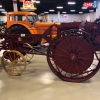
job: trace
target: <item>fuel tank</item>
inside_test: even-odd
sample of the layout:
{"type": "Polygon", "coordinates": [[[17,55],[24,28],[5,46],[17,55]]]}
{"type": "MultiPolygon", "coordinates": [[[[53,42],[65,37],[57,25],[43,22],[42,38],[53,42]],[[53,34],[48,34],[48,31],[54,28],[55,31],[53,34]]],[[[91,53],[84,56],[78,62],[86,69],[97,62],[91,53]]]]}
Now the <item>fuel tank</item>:
{"type": "Polygon", "coordinates": [[[57,22],[53,23],[55,22],[35,22],[34,25],[34,27],[37,27],[35,28],[40,27],[49,27],[54,24],[60,25],[62,23],[57,22]]]}

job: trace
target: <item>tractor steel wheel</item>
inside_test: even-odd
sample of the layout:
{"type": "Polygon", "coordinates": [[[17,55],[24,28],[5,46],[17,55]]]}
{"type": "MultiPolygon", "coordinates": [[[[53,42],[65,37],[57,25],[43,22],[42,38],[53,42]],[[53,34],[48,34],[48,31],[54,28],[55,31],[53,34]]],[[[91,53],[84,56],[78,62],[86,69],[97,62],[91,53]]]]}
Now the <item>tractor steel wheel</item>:
{"type": "Polygon", "coordinates": [[[15,76],[19,75],[25,70],[26,66],[26,61],[23,55],[19,52],[15,50],[9,50],[11,51],[6,51],[4,52],[2,57],[1,60],[1,64],[4,70],[9,74],[15,76]],[[22,59],[23,61],[24,62],[21,61],[22,59]]]}
{"type": "Polygon", "coordinates": [[[100,63],[99,61],[97,52],[95,51],[94,50],[93,46],[89,42],[85,40],[81,37],[77,36],[72,36],[70,35],[69,37],[69,35],[61,39],[57,39],[51,43],[48,49],[47,54],[47,60],[50,68],[56,76],[57,76],[61,79],[65,81],[74,82],[81,82],[87,80],[96,74],[99,69],[100,65],[100,63]]]}
{"type": "MultiPolygon", "coordinates": [[[[24,55],[24,56],[27,62],[30,62],[28,61],[32,60],[32,59],[34,55],[35,54],[31,54],[27,53],[24,55]]],[[[31,49],[33,48],[30,44],[26,43],[24,44],[23,45],[27,48],[24,50],[28,50],[26,51],[28,52],[32,50],[33,53],[34,53],[34,50],[31,49]]]]}
{"type": "Polygon", "coordinates": [[[13,47],[17,49],[16,50],[20,51],[24,56],[24,57],[28,63],[33,57],[34,55],[34,50],[32,49],[33,47],[28,43],[24,43],[20,44],[16,43],[14,46],[16,47],[13,47]],[[32,54],[30,54],[31,51],[32,54]]]}

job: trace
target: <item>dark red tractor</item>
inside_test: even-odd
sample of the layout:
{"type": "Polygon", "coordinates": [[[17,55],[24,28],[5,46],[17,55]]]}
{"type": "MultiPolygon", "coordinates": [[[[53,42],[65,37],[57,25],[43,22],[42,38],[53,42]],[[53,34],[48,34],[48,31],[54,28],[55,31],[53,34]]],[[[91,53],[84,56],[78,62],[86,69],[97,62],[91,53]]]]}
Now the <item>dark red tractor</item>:
{"type": "Polygon", "coordinates": [[[47,61],[50,68],[55,75],[61,79],[65,81],[74,82],[81,82],[89,79],[95,75],[98,71],[100,67],[100,59],[99,55],[100,47],[100,33],[99,28],[100,26],[95,23],[89,23],[89,22],[85,24],[85,28],[80,30],[79,27],[80,23],[76,22],[72,22],[74,23],[61,23],[61,25],[60,26],[56,24],[51,25],[43,34],[8,34],[7,32],[4,34],[0,34],[0,38],[3,39],[3,38],[6,40],[2,41],[0,48],[2,51],[2,49],[6,50],[3,54],[3,56],[1,60],[2,66],[6,72],[10,74],[11,75],[20,75],[25,69],[26,65],[26,61],[24,57],[27,54],[33,54],[46,55],[47,57],[47,61]],[[49,45],[45,48],[47,49],[47,53],[40,51],[37,49],[33,47],[25,46],[25,43],[32,44],[37,43],[35,42],[40,41],[40,43],[42,39],[45,39],[48,43],[49,45]],[[52,38],[52,27],[56,27],[58,29],[56,30],[57,34],[56,37],[52,38]],[[5,60],[7,60],[6,64],[5,61],[5,60]]]}

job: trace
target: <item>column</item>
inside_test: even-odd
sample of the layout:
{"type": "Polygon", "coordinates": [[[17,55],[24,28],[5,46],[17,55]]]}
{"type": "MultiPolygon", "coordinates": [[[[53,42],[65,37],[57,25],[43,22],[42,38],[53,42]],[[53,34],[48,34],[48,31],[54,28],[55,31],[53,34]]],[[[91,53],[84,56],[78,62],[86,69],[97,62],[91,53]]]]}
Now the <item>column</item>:
{"type": "Polygon", "coordinates": [[[100,0],[96,0],[98,1],[97,6],[96,12],[95,15],[96,13],[96,18],[100,18],[100,0]]]}
{"type": "Polygon", "coordinates": [[[18,11],[17,4],[17,0],[13,0],[13,9],[14,11],[18,11]]]}
{"type": "Polygon", "coordinates": [[[58,11],[58,22],[60,22],[60,11],[58,11]]]}

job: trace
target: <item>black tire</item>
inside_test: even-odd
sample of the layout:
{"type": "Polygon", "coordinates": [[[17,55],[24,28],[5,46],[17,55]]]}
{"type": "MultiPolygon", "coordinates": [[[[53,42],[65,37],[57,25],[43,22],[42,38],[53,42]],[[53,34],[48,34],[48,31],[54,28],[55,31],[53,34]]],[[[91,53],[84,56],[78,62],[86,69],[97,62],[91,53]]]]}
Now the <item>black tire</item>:
{"type": "MultiPolygon", "coordinates": [[[[8,29],[8,34],[13,34],[14,33],[19,34],[17,33],[21,34],[19,33],[26,34],[30,34],[30,33],[27,28],[23,27],[25,26],[17,25],[15,25],[11,27],[8,29]]],[[[32,44],[30,45],[36,46],[40,43],[38,42],[34,44],[32,44]]]]}
{"type": "Polygon", "coordinates": [[[21,33],[26,34],[30,34],[30,32],[23,26],[19,25],[15,25],[13,26],[8,29],[8,33],[12,34],[15,33],[21,33]]]}

